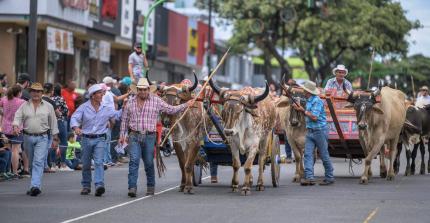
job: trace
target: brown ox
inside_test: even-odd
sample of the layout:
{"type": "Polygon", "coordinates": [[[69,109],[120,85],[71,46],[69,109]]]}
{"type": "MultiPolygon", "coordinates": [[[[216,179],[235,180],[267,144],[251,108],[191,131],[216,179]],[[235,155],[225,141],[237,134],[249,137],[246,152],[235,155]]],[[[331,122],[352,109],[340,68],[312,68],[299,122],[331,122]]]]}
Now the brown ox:
{"type": "MultiPolygon", "coordinates": [[[[200,146],[200,142],[205,133],[204,124],[206,124],[206,129],[211,129],[212,124],[203,109],[201,102],[195,102],[194,106],[188,110],[188,111],[172,131],[173,146],[177,155],[182,175],[181,180],[180,192],[184,192],[189,194],[193,194],[193,186],[192,181],[193,173],[193,169],[200,146]]],[[[174,84],[169,86],[159,87],[158,88],[162,98],[170,105],[178,105],[192,99],[194,94],[193,92],[196,88],[198,84],[198,79],[194,73],[194,82],[192,87],[182,84],[174,84]]],[[[175,115],[163,115],[163,123],[168,124],[173,124],[184,113],[180,113],[175,115]]]]}
{"type": "MultiPolygon", "coordinates": [[[[303,158],[304,152],[306,134],[307,132],[304,114],[301,112],[299,112],[292,107],[292,100],[286,97],[282,97],[276,106],[278,111],[279,116],[282,123],[282,127],[285,129],[287,137],[288,142],[291,147],[294,154],[295,162],[296,166],[295,175],[292,182],[300,182],[300,181],[304,174],[303,158]]],[[[303,94],[303,90],[298,88],[293,88],[285,86],[285,82],[281,85],[284,90],[283,94],[288,94],[295,98],[296,102],[301,104],[303,106],[305,105],[306,101],[303,94]]]]}
{"type": "Polygon", "coordinates": [[[266,159],[266,148],[268,139],[275,125],[276,114],[274,104],[270,98],[266,98],[269,93],[269,87],[266,81],[266,88],[264,92],[249,87],[241,90],[228,90],[222,89],[216,86],[211,79],[209,82],[212,88],[220,97],[223,103],[222,119],[224,123],[224,130],[231,148],[234,174],[233,175],[231,186],[233,192],[238,191],[239,182],[238,177],[238,171],[241,165],[240,158],[240,154],[246,154],[247,158],[244,167],[245,176],[243,186],[241,190],[243,195],[249,195],[252,184],[252,174],[251,170],[257,151],[259,155],[259,173],[257,185],[257,190],[260,191],[264,190],[263,177],[263,172],[266,159]]]}
{"type": "Polygon", "coordinates": [[[365,168],[360,183],[367,184],[371,173],[371,165],[372,159],[376,156],[379,151],[382,157],[383,156],[384,152],[383,146],[386,145],[390,152],[390,165],[388,173],[388,176],[386,175],[385,160],[381,158],[381,169],[380,171],[381,177],[387,176],[387,180],[393,180],[395,175],[393,167],[393,163],[395,159],[397,151],[397,145],[400,133],[405,122],[406,113],[405,100],[405,95],[400,91],[387,87],[383,87],[381,91],[376,90],[369,94],[362,94],[350,93],[348,99],[349,102],[353,103],[354,110],[356,111],[357,121],[359,131],[360,145],[364,148],[366,156],[365,161],[365,168]],[[381,103],[376,103],[376,97],[380,92],[381,98],[381,103]]]}

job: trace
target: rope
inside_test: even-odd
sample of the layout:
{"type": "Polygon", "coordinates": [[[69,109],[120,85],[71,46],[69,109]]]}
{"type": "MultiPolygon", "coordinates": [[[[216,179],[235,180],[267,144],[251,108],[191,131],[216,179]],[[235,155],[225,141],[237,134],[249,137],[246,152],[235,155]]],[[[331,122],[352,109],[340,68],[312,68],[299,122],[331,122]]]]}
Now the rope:
{"type": "MultiPolygon", "coordinates": [[[[203,123],[206,136],[208,140],[209,141],[214,144],[217,145],[221,145],[224,143],[217,143],[211,140],[209,136],[209,134],[207,130],[207,126],[204,117],[203,119],[203,123]]],[[[205,108],[203,106],[203,112],[205,112],[205,108]]]]}
{"type": "MultiPolygon", "coordinates": [[[[166,135],[165,139],[163,141],[160,145],[160,146],[164,146],[165,143],[167,138],[171,133],[173,130],[173,129],[185,115],[191,107],[193,107],[194,104],[196,100],[195,99],[200,97],[200,95],[205,91],[200,91],[193,99],[192,97],[193,102],[192,105],[187,107],[187,108],[182,115],[172,126],[169,131],[166,135]]],[[[216,67],[208,77],[208,79],[204,84],[201,89],[205,89],[207,85],[213,76],[225,60],[228,54],[231,47],[230,47],[223,56],[220,61],[216,67]]]]}
{"type": "MultiPolygon", "coordinates": [[[[185,141],[192,136],[193,136],[194,131],[198,129],[199,128],[201,123],[202,123],[202,120],[199,120],[201,121],[197,124],[196,128],[193,129],[188,136],[181,140],[177,140],[177,141],[176,140],[172,140],[172,142],[177,142],[181,142],[185,141]]],[[[181,138],[183,134],[179,137],[180,138],[181,138]]]]}

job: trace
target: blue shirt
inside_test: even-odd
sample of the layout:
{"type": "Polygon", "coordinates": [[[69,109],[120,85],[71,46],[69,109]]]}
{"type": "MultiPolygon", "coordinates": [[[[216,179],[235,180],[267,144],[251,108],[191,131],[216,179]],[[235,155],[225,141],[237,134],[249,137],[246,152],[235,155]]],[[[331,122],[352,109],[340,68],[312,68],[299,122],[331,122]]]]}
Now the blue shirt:
{"type": "Polygon", "coordinates": [[[332,89],[336,89],[338,95],[341,95],[343,92],[343,85],[345,85],[345,88],[351,92],[353,91],[352,85],[347,79],[343,79],[343,83],[339,85],[340,84],[336,81],[336,77],[329,79],[326,84],[325,88],[324,88],[326,91],[332,89]]]}
{"type": "Polygon", "coordinates": [[[72,128],[81,126],[82,132],[84,134],[104,134],[108,131],[107,125],[109,120],[113,118],[117,120],[121,117],[122,110],[116,111],[114,108],[101,104],[97,112],[91,104],[91,101],[87,101],[78,108],[73,114],[71,118],[70,124],[72,128]]]}
{"type": "Polygon", "coordinates": [[[307,116],[305,116],[306,126],[306,128],[311,129],[317,129],[326,128],[327,124],[326,118],[326,114],[324,108],[324,104],[322,100],[317,96],[316,95],[312,95],[311,97],[307,99],[306,104],[306,111],[309,111],[312,115],[317,117],[317,121],[314,121],[310,118],[307,116]]]}

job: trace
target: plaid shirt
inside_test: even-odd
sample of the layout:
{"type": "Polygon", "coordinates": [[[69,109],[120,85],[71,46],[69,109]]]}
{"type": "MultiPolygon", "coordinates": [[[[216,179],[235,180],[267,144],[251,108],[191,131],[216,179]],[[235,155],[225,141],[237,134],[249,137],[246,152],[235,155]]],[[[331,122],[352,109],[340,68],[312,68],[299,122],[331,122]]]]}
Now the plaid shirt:
{"type": "Polygon", "coordinates": [[[187,104],[183,104],[178,106],[172,106],[163,101],[160,97],[150,94],[148,98],[146,99],[142,108],[138,108],[136,97],[131,99],[123,110],[121,121],[121,126],[120,135],[125,137],[128,133],[128,129],[141,132],[146,131],[152,132],[156,131],[156,125],[159,113],[164,112],[171,115],[183,111],[187,106],[187,104]]]}
{"type": "Polygon", "coordinates": [[[343,79],[343,80],[342,84],[339,84],[336,79],[337,78],[332,78],[328,80],[324,89],[327,91],[327,90],[336,89],[337,95],[341,95],[343,92],[343,85],[345,85],[345,88],[351,92],[353,91],[352,85],[347,79],[343,79]]]}
{"type": "Polygon", "coordinates": [[[15,96],[12,100],[8,100],[7,96],[0,99],[0,105],[3,109],[3,118],[2,123],[3,133],[7,134],[8,135],[13,135],[13,128],[12,124],[14,119],[15,114],[19,108],[19,107],[26,101],[20,98],[16,97],[15,96]]]}
{"type": "Polygon", "coordinates": [[[308,111],[314,116],[318,117],[316,121],[311,120],[307,115],[305,119],[306,123],[306,128],[311,129],[321,129],[326,127],[327,126],[326,115],[324,108],[324,103],[318,96],[314,95],[307,99],[306,106],[306,111],[308,111]]]}

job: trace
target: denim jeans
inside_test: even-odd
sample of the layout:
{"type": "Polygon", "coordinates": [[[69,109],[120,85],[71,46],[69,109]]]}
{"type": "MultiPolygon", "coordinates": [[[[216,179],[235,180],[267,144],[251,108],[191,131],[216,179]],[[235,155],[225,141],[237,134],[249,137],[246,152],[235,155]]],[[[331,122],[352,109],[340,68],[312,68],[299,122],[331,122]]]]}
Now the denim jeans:
{"type": "Polygon", "coordinates": [[[212,177],[216,177],[217,175],[218,169],[218,165],[215,163],[210,162],[209,164],[210,168],[210,174],[212,177]]]}
{"type": "Polygon", "coordinates": [[[104,186],[104,172],[103,161],[104,153],[106,146],[106,137],[94,138],[90,138],[82,137],[82,153],[81,158],[83,166],[82,171],[82,179],[81,183],[83,188],[91,188],[92,175],[91,172],[91,159],[95,160],[94,161],[94,177],[95,187],[104,186]]]}
{"type": "Polygon", "coordinates": [[[30,136],[24,134],[24,145],[25,151],[28,157],[31,170],[31,187],[35,187],[40,188],[43,175],[44,165],[47,158],[48,150],[48,144],[49,140],[48,135],[36,136],[30,136]]]}
{"type": "Polygon", "coordinates": [[[129,146],[130,160],[129,165],[128,184],[128,188],[137,188],[137,183],[140,160],[142,158],[144,164],[147,180],[147,187],[155,187],[155,181],[154,156],[154,148],[155,144],[156,136],[155,134],[151,135],[143,135],[131,134],[129,137],[129,146]]]}
{"type": "Polygon", "coordinates": [[[284,135],[285,148],[286,158],[292,158],[292,149],[289,143],[288,142],[287,137],[288,136],[284,135]]]}
{"type": "Polygon", "coordinates": [[[11,152],[9,150],[5,150],[0,152],[0,173],[5,173],[10,172],[11,162],[11,152]]]}
{"type": "Polygon", "coordinates": [[[80,160],[75,158],[76,159],[70,159],[72,160],[67,159],[65,160],[65,164],[71,169],[76,169],[80,163],[80,160]]]}
{"type": "Polygon", "coordinates": [[[314,150],[316,146],[317,148],[325,170],[325,179],[329,181],[334,181],[333,171],[333,167],[329,156],[328,147],[328,128],[322,129],[308,129],[306,137],[305,145],[304,158],[304,172],[306,180],[314,180],[314,150]]]}
{"type": "Polygon", "coordinates": [[[61,161],[61,163],[65,163],[67,146],[68,145],[68,141],[67,136],[68,138],[67,120],[57,120],[59,132],[58,136],[60,140],[61,161]]]}
{"type": "Polygon", "coordinates": [[[112,163],[112,159],[110,150],[111,146],[110,140],[111,141],[112,130],[110,129],[109,128],[106,134],[106,145],[104,151],[104,156],[103,161],[104,159],[104,164],[112,163]]]}

